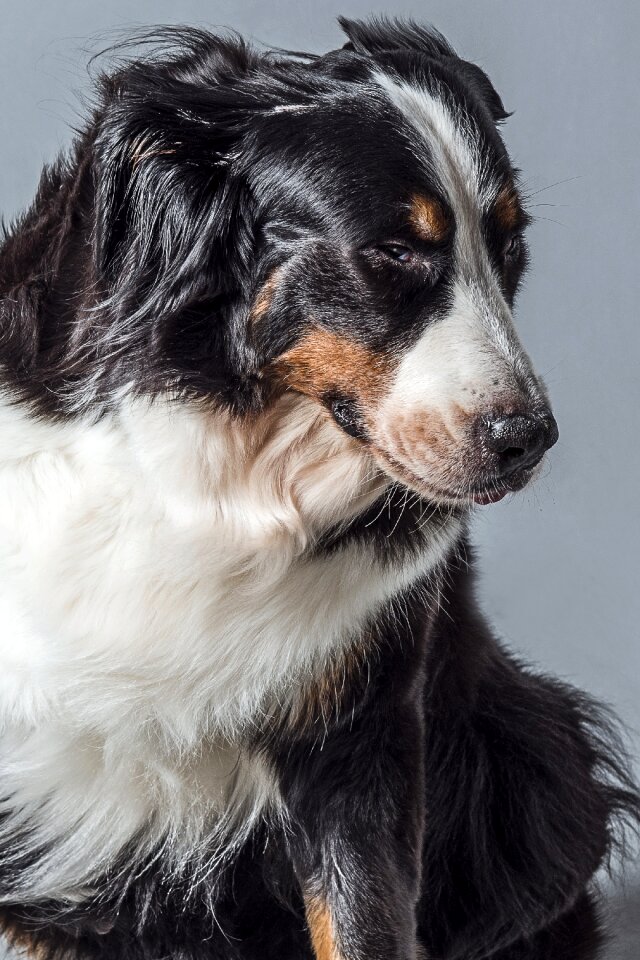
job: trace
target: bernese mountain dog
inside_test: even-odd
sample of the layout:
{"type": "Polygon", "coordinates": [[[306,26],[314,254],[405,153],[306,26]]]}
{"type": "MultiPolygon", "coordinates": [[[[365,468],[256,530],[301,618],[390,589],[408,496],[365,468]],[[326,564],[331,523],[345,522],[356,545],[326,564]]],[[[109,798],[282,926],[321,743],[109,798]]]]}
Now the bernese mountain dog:
{"type": "Polygon", "coordinates": [[[476,608],[467,531],[473,504],[489,504],[526,485],[559,435],[544,388],[518,338],[511,310],[527,258],[525,201],[497,126],[508,114],[484,71],[459,57],[439,33],[407,21],[340,21],[348,42],[323,56],[255,49],[238,38],[187,28],[165,30],[123,50],[99,81],[94,111],[67,154],[45,170],[32,208],[5,233],[0,254],[0,924],[9,942],[39,960],[592,960],[603,941],[592,878],[638,811],[637,794],[611,723],[585,695],[520,665],[495,639],[476,608]]]}

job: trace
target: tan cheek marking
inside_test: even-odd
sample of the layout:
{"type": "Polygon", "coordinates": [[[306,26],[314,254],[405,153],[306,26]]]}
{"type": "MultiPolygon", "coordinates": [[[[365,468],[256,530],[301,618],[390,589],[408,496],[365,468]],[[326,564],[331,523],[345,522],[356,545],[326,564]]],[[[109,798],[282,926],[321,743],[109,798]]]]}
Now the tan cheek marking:
{"type": "Polygon", "coordinates": [[[497,196],[493,206],[493,211],[495,216],[502,227],[506,230],[513,230],[522,224],[524,217],[524,212],[522,208],[520,200],[513,184],[508,184],[502,188],[497,196]]]}
{"type": "Polygon", "coordinates": [[[336,944],[333,929],[333,923],[329,907],[320,897],[310,896],[305,898],[306,917],[313,948],[315,960],[342,960],[342,955],[336,944]]]}
{"type": "Polygon", "coordinates": [[[449,233],[451,228],[450,220],[442,204],[434,198],[416,194],[412,199],[410,207],[410,224],[422,240],[432,243],[436,243],[444,241],[449,233]]]}
{"type": "Polygon", "coordinates": [[[367,407],[375,406],[386,393],[393,364],[388,355],[375,353],[350,338],[326,330],[314,329],[275,362],[274,367],[275,374],[285,386],[317,399],[334,391],[343,392],[348,396],[355,396],[367,407]]]}

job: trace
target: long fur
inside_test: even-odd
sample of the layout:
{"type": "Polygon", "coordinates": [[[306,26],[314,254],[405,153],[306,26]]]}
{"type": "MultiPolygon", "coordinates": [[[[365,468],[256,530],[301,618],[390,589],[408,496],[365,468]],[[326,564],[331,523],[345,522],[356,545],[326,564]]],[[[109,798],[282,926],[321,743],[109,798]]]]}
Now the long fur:
{"type": "Polygon", "coordinates": [[[474,606],[467,532],[470,509],[523,487],[558,434],[545,390],[519,340],[511,312],[526,263],[526,209],[497,125],[509,116],[485,73],[457,56],[441,34],[408,22],[344,22],[347,44],[323,56],[254,51],[239,38],[186,28],[163,30],[134,53],[125,45],[113,70],[99,79],[95,109],[67,154],[45,170],[33,205],[5,234],[0,261],[0,920],[10,940],[42,960],[205,960],[380,960],[434,957],[450,960],[593,960],[602,941],[592,879],[640,808],[613,725],[585,695],[523,667],[492,636],[474,606]]]}

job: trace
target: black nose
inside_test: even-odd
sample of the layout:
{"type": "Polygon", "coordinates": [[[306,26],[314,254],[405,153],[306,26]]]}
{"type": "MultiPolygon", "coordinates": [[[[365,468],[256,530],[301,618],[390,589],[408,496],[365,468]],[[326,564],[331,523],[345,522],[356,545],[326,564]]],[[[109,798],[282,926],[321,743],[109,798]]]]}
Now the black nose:
{"type": "Polygon", "coordinates": [[[536,465],[548,449],[555,444],[558,438],[558,430],[556,422],[550,412],[539,416],[515,414],[485,418],[484,422],[485,442],[489,450],[496,455],[499,475],[504,477],[536,465]]]}

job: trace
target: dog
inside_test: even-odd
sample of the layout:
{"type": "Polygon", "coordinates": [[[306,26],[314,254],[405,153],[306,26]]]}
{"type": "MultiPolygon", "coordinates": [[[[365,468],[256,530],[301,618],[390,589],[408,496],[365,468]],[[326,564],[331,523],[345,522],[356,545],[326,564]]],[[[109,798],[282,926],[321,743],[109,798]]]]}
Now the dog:
{"type": "Polygon", "coordinates": [[[471,511],[525,487],[559,434],[545,390],[518,338],[511,312],[526,262],[526,201],[498,130],[508,113],[484,71],[458,57],[441,34],[410,21],[342,21],[346,45],[321,56],[253,49],[239,38],[186,28],[163,31],[134,55],[125,47],[114,69],[99,80],[95,109],[67,154],[44,171],[32,208],[6,232],[0,252],[0,625],[0,924],[8,941],[38,959],[215,960],[593,960],[603,940],[592,878],[640,807],[614,726],[584,694],[525,668],[499,645],[477,610],[468,529],[471,511]]]}

